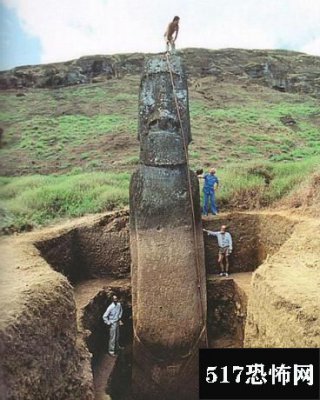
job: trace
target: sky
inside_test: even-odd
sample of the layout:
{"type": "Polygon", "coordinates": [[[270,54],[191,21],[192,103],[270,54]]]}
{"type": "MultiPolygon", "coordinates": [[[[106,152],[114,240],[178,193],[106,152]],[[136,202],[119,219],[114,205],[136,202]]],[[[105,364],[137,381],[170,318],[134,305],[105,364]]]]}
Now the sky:
{"type": "Polygon", "coordinates": [[[177,48],[198,47],[214,49],[227,48],[283,49],[299,51],[320,56],[320,0],[140,0],[0,0],[0,48],[1,52],[0,69],[6,69],[21,65],[45,63],[65,61],[87,55],[135,52],[162,52],[165,47],[163,37],[167,24],[176,15],[180,16],[180,32],[176,43],[177,48]]]}

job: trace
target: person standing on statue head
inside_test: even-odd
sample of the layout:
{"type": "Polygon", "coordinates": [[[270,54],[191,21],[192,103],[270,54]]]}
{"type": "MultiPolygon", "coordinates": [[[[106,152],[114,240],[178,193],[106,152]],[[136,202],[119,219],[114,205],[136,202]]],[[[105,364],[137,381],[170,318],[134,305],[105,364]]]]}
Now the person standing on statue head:
{"type": "Polygon", "coordinates": [[[103,315],[103,319],[104,323],[110,327],[109,332],[109,337],[108,352],[113,358],[117,352],[120,348],[119,343],[119,326],[123,324],[121,320],[122,314],[123,313],[122,306],[118,299],[116,295],[112,295],[112,302],[107,309],[103,315]]]}
{"type": "Polygon", "coordinates": [[[204,179],[204,183],[203,190],[204,196],[203,209],[202,211],[204,215],[208,215],[209,202],[210,200],[211,211],[213,215],[217,215],[218,213],[217,207],[215,201],[215,191],[218,189],[219,185],[219,180],[216,176],[216,171],[213,167],[208,174],[207,173],[203,175],[197,176],[200,178],[204,179]]]}
{"type": "Polygon", "coordinates": [[[229,273],[229,257],[233,249],[232,238],[230,233],[226,231],[228,227],[225,225],[221,225],[220,231],[216,231],[216,232],[203,229],[209,236],[213,236],[217,237],[218,241],[219,251],[218,262],[220,266],[220,276],[224,276],[228,277],[229,273]],[[225,260],[225,266],[223,265],[225,260]]]}
{"type": "Polygon", "coordinates": [[[179,30],[179,24],[180,18],[177,16],[175,16],[172,22],[170,22],[164,35],[166,42],[166,50],[168,54],[171,45],[171,50],[174,55],[175,51],[175,42],[177,38],[179,30]],[[175,34],[175,36],[173,39],[173,35],[175,34]]]}

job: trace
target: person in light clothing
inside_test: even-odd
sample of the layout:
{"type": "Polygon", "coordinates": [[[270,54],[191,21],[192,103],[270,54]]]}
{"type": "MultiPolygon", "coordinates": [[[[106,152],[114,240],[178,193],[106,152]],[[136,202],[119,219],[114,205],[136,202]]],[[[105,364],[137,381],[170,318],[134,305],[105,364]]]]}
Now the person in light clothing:
{"type": "Polygon", "coordinates": [[[216,232],[203,229],[209,236],[213,236],[217,237],[218,241],[219,251],[219,255],[218,262],[220,266],[220,276],[229,276],[229,257],[233,249],[232,238],[231,234],[227,230],[227,226],[222,224],[220,231],[216,231],[216,232]],[[225,260],[225,266],[223,265],[225,260]]]}
{"type": "Polygon", "coordinates": [[[109,334],[109,338],[108,353],[114,357],[116,352],[120,349],[119,342],[119,326],[123,324],[121,320],[122,314],[123,312],[121,304],[118,300],[117,296],[113,294],[112,299],[112,303],[109,305],[102,318],[103,318],[104,323],[110,327],[109,334]]]}

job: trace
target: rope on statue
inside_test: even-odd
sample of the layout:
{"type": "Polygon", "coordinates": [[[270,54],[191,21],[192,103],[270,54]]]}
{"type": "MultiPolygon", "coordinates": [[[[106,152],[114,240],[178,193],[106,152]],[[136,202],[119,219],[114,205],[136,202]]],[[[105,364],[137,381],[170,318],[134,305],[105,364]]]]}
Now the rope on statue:
{"type": "MultiPolygon", "coordinates": [[[[170,62],[168,52],[166,55],[168,67],[169,72],[171,81],[175,104],[181,130],[181,133],[183,141],[184,150],[187,167],[188,189],[190,199],[192,214],[193,233],[196,250],[196,267],[198,284],[197,285],[199,293],[200,299],[200,311],[202,323],[202,327],[199,335],[198,336],[189,352],[185,355],[179,358],[180,360],[187,359],[187,360],[182,367],[180,374],[187,367],[192,360],[192,354],[193,356],[198,348],[199,341],[204,334],[206,329],[206,313],[203,308],[203,300],[201,288],[201,279],[199,255],[199,249],[196,228],[194,207],[194,203],[192,193],[191,176],[190,172],[189,163],[188,151],[183,129],[181,117],[178,100],[176,94],[172,70],[170,62]]],[[[134,337],[139,344],[145,351],[146,354],[152,359],[160,363],[166,361],[154,355],[147,345],[143,343],[136,331],[135,327],[133,325],[133,333],[134,337]]],[[[206,347],[208,347],[207,335],[205,334],[206,347]]]]}
{"type": "MultiPolygon", "coordinates": [[[[166,55],[167,63],[171,81],[174,99],[178,118],[181,130],[181,134],[183,141],[185,156],[187,167],[188,187],[192,213],[193,233],[196,250],[196,264],[198,285],[198,289],[200,297],[200,308],[203,326],[199,336],[198,341],[201,337],[205,329],[206,323],[206,313],[203,308],[203,301],[201,287],[201,275],[200,268],[198,239],[197,236],[195,219],[194,204],[192,193],[191,177],[190,173],[189,160],[187,145],[184,133],[182,121],[177,97],[174,83],[173,74],[169,58],[169,55],[167,51],[166,55]]],[[[206,345],[208,348],[207,336],[206,334],[206,345]]]]}

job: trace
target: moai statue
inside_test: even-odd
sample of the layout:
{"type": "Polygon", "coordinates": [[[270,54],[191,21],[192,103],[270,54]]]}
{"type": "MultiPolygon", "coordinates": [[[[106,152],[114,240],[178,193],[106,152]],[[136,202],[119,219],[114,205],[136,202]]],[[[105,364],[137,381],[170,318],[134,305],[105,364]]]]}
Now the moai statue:
{"type": "Polygon", "coordinates": [[[140,85],[139,114],[140,167],[132,176],[130,188],[130,235],[132,262],[132,288],[134,333],[133,354],[132,390],[135,399],[198,399],[198,348],[206,346],[207,337],[206,328],[206,292],[204,250],[198,180],[196,174],[188,170],[186,155],[187,148],[191,138],[188,102],[187,78],[179,56],[170,56],[170,64],[175,90],[172,84],[167,59],[163,56],[156,56],[146,61],[140,85]],[[180,112],[178,117],[175,95],[180,112]]]}

